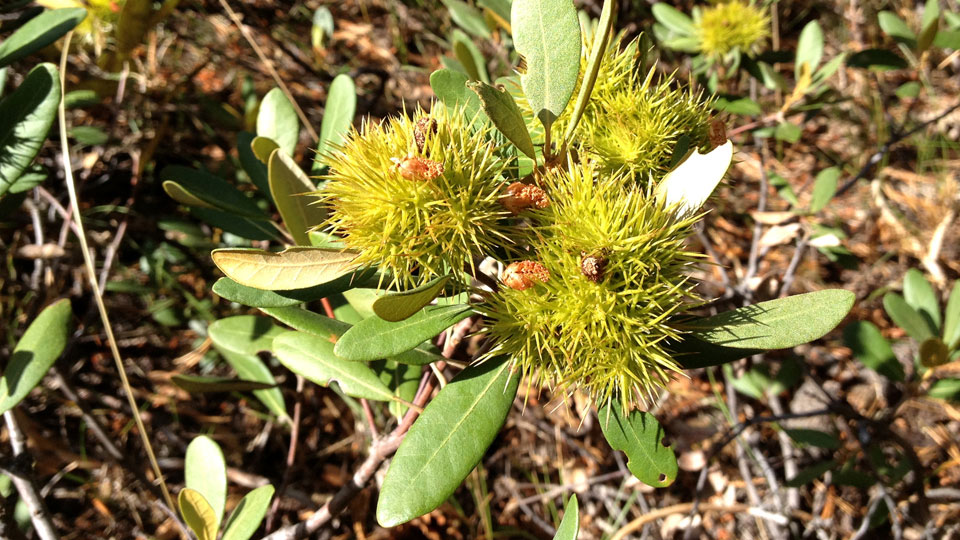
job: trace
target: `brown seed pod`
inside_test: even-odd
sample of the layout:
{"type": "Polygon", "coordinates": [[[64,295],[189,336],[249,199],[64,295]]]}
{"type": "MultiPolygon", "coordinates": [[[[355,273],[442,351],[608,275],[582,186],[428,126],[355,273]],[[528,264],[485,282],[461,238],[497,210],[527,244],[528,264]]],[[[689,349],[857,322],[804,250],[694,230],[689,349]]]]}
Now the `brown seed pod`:
{"type": "Polygon", "coordinates": [[[583,275],[592,282],[597,283],[603,280],[606,268],[608,264],[608,260],[604,251],[591,254],[585,252],[581,252],[580,268],[583,275]]]}
{"type": "Polygon", "coordinates": [[[544,190],[537,186],[521,183],[523,182],[512,182],[506,189],[506,195],[500,199],[501,204],[505,207],[512,213],[516,215],[528,208],[533,207],[540,209],[546,208],[549,204],[549,200],[544,190]]]}
{"type": "Polygon", "coordinates": [[[416,122],[414,130],[414,139],[418,149],[418,152],[423,152],[428,136],[435,135],[438,128],[436,120],[428,117],[422,117],[416,122]]]}
{"type": "Polygon", "coordinates": [[[399,171],[402,177],[409,180],[423,180],[427,181],[432,180],[442,175],[444,171],[444,167],[442,163],[425,158],[414,156],[409,156],[402,159],[393,158],[396,167],[399,171]]]}
{"type": "Polygon", "coordinates": [[[505,268],[501,276],[501,280],[507,287],[517,290],[525,290],[531,288],[537,283],[542,283],[548,281],[550,277],[550,273],[543,264],[535,261],[518,261],[510,264],[505,268]]]}
{"type": "Polygon", "coordinates": [[[725,125],[723,121],[718,118],[715,118],[710,120],[709,133],[709,139],[712,147],[717,147],[726,143],[727,139],[725,125]]]}

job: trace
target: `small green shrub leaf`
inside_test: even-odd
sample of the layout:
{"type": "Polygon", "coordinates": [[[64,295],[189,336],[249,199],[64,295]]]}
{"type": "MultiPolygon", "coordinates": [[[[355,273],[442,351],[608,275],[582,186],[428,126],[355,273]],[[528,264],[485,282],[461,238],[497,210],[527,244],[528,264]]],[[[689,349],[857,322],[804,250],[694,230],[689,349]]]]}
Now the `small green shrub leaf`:
{"type": "Polygon", "coordinates": [[[817,213],[826,207],[836,192],[837,186],[841,171],[838,167],[830,167],[819,172],[815,180],[809,209],[810,213],[817,213]]]}
{"type": "Polygon", "coordinates": [[[851,348],[855,357],[867,367],[895,381],[904,381],[905,377],[902,365],[898,361],[890,345],[882,335],[877,327],[868,321],[856,321],[845,328],[843,334],[844,344],[851,348]]]}
{"type": "Polygon", "coordinates": [[[239,284],[265,290],[281,290],[285,291],[309,288],[324,284],[351,273],[357,266],[352,262],[356,257],[356,253],[316,248],[297,247],[287,249],[281,252],[272,252],[255,249],[215,249],[211,254],[213,261],[225,275],[239,284]]]}
{"type": "Polygon", "coordinates": [[[506,357],[498,357],[477,365],[469,366],[448,383],[428,404],[421,415],[410,429],[392,461],[381,488],[377,506],[377,520],[383,527],[392,527],[432,511],[450,496],[481,459],[501,428],[512,405],[518,388],[519,374],[512,372],[510,363],[506,357]]]}
{"type": "Polygon", "coordinates": [[[613,399],[610,403],[599,409],[598,414],[600,425],[605,438],[612,449],[622,451],[627,455],[628,460],[627,467],[639,480],[653,487],[664,487],[672,484],[676,477],[678,468],[676,458],[672,449],[664,445],[663,441],[665,434],[661,426],[653,415],[645,412],[634,411],[625,416],[619,400],[613,399]]]}
{"type": "Polygon", "coordinates": [[[66,346],[72,312],[69,300],[61,299],[44,308],[29,326],[15,347],[0,378],[0,414],[10,410],[26,397],[33,388],[37,386],[66,346]]]}
{"type": "Polygon", "coordinates": [[[273,485],[264,485],[253,490],[246,494],[233,511],[225,523],[224,530],[221,540],[249,540],[258,529],[267,512],[274,493],[273,485]]]}
{"type": "Polygon", "coordinates": [[[795,62],[795,76],[798,81],[801,77],[802,71],[804,63],[808,66],[809,73],[813,73],[819,65],[823,54],[824,46],[824,39],[823,32],[818,22],[815,20],[808,23],[802,30],[798,41],[795,62]]]}
{"type": "Polygon", "coordinates": [[[572,494],[566,505],[563,518],[554,537],[554,540],[576,540],[579,532],[579,506],[576,494],[572,494]]]}
{"type": "MultiPolygon", "coordinates": [[[[167,190],[167,181],[172,181],[181,189],[191,197],[202,201],[206,204],[196,206],[220,209],[239,216],[259,220],[267,221],[268,217],[256,204],[254,200],[235,188],[231,183],[219,177],[200,170],[179,166],[168,166],[161,171],[160,177],[164,182],[164,189],[167,190]]],[[[184,204],[191,204],[185,200],[175,199],[184,204]]],[[[175,194],[168,191],[172,198],[175,194]]]]}
{"type": "Polygon", "coordinates": [[[389,401],[393,399],[393,394],[389,389],[366,364],[346,361],[336,356],[333,343],[329,339],[303,332],[287,332],[274,339],[274,353],[282,364],[292,371],[321,386],[326,386],[332,381],[336,381],[343,392],[350,396],[380,401],[389,401]]]}
{"type": "MultiPolygon", "coordinates": [[[[408,402],[412,402],[415,398],[422,372],[422,367],[399,363],[394,360],[386,360],[379,360],[371,363],[371,368],[375,371],[382,382],[398,397],[408,402]]],[[[408,407],[400,401],[391,401],[388,407],[392,415],[399,420],[406,414],[408,407]]]]}
{"type": "Polygon", "coordinates": [[[894,13],[890,11],[881,11],[878,15],[879,26],[883,32],[895,40],[906,45],[910,48],[916,47],[916,35],[910,29],[906,22],[894,13]]]}
{"type": "Polygon", "coordinates": [[[467,116],[475,119],[474,125],[485,121],[486,117],[478,94],[468,89],[466,85],[468,78],[465,74],[447,69],[440,69],[432,73],[430,77],[430,85],[436,95],[448,109],[455,109],[462,106],[464,112],[467,116]]]}
{"type": "Polygon", "coordinates": [[[379,296],[372,304],[372,309],[377,316],[386,321],[397,322],[409,318],[434,299],[442,290],[452,275],[444,275],[436,278],[413,290],[379,296]]]}
{"type": "Polygon", "coordinates": [[[489,29],[483,16],[477,9],[462,1],[458,0],[442,0],[449,11],[452,21],[468,32],[480,38],[490,38],[491,34],[489,29]]]}
{"type": "Polygon", "coordinates": [[[774,136],[776,139],[791,143],[796,143],[802,137],[802,131],[801,127],[788,121],[784,121],[777,125],[774,131],[774,136]]]}
{"type": "Polygon", "coordinates": [[[299,137],[299,120],[293,104],[289,101],[280,88],[272,88],[262,100],[257,118],[257,136],[271,138],[289,156],[293,156],[299,137]]]}
{"type": "Polygon", "coordinates": [[[453,49],[456,57],[461,63],[471,80],[479,80],[489,84],[490,79],[486,65],[486,61],[477,45],[463,32],[455,29],[452,34],[453,49]]]}
{"type": "Polygon", "coordinates": [[[933,330],[928,322],[917,310],[910,306],[904,298],[898,294],[894,293],[886,293],[883,298],[883,306],[888,315],[893,321],[896,324],[915,340],[920,343],[933,336],[933,330]]]}
{"type": "Polygon", "coordinates": [[[218,521],[214,510],[201,493],[193,489],[185,488],[179,493],[178,500],[181,515],[187,525],[199,540],[216,540],[217,525],[218,521]]]}
{"type": "MultiPolygon", "coordinates": [[[[317,153],[322,155],[330,151],[334,145],[342,144],[345,140],[352,125],[356,109],[356,89],[353,81],[348,74],[340,74],[335,77],[330,86],[324,110],[319,136],[320,140],[318,144],[317,153]]],[[[316,174],[320,172],[315,167],[313,172],[316,174]]]]}
{"type": "Polygon", "coordinates": [[[199,493],[209,505],[213,513],[213,531],[217,531],[223,515],[226,501],[227,486],[226,465],[222,451],[217,443],[208,436],[198,436],[191,441],[186,450],[184,469],[186,487],[199,493]]]}
{"type": "Polygon", "coordinates": [[[651,7],[652,13],[656,20],[662,24],[673,33],[683,36],[694,36],[697,32],[696,28],[690,17],[664,2],[657,2],[651,7]]]}
{"type": "Polygon", "coordinates": [[[265,308],[294,306],[344,292],[350,288],[368,283],[374,272],[359,271],[348,274],[329,282],[309,288],[283,291],[268,291],[242,285],[228,278],[220,278],[213,286],[214,293],[229,301],[252,307],[265,308]]]}
{"type": "Polygon", "coordinates": [[[905,301],[923,317],[930,327],[934,334],[939,334],[941,323],[940,311],[938,298],[936,293],[931,285],[919,270],[910,268],[905,275],[903,285],[903,294],[905,301]]]}
{"type": "Polygon", "coordinates": [[[797,488],[806,485],[827,472],[835,468],[837,464],[835,460],[830,460],[809,467],[799,472],[794,478],[788,479],[785,483],[787,487],[797,488]]]}
{"type": "Polygon", "coordinates": [[[581,31],[576,9],[572,0],[513,0],[511,14],[511,21],[515,50],[525,59],[526,69],[521,75],[521,83],[526,97],[535,115],[548,129],[564,110],[577,86],[580,67],[581,49],[581,31]]]}
{"type": "Polygon", "coordinates": [[[883,49],[865,49],[850,56],[847,60],[847,65],[851,67],[869,69],[875,71],[885,71],[901,69],[908,67],[907,61],[893,52],[883,49]]]}
{"type": "Polygon", "coordinates": [[[453,305],[451,306],[429,306],[407,319],[397,322],[390,322],[377,317],[370,317],[360,322],[343,335],[337,342],[335,349],[336,354],[345,359],[360,362],[370,361],[395,356],[413,349],[423,342],[472,314],[473,310],[467,305],[453,305]]]}
{"type": "Polygon", "coordinates": [[[162,187],[168,196],[177,202],[189,206],[208,208],[217,208],[213,205],[208,203],[199,197],[191,193],[177,182],[170,180],[162,181],[162,187]]]}
{"type": "Polygon", "coordinates": [[[256,382],[268,385],[271,388],[253,390],[253,394],[270,411],[275,414],[283,421],[289,420],[282,393],[269,369],[258,356],[238,353],[227,349],[217,349],[230,366],[234,369],[242,380],[256,382]]]}
{"type": "Polygon", "coordinates": [[[240,237],[252,240],[268,240],[283,241],[271,222],[260,219],[252,219],[240,216],[227,211],[202,207],[189,207],[190,214],[208,224],[240,237]]]}
{"type": "Polygon", "coordinates": [[[270,198],[270,193],[267,169],[265,163],[259,160],[253,150],[252,144],[256,136],[249,132],[244,131],[239,133],[237,138],[238,156],[242,167],[244,171],[258,190],[266,196],[270,198]]]}
{"type": "Polygon", "coordinates": [[[522,152],[530,158],[535,160],[535,149],[521,112],[510,93],[504,89],[499,89],[479,81],[466,82],[466,86],[478,95],[483,110],[500,132],[522,152]]]}
{"type": "Polygon", "coordinates": [[[230,350],[242,354],[253,355],[261,351],[269,351],[274,337],[284,332],[268,318],[252,315],[240,315],[217,320],[209,326],[208,333],[212,341],[218,348],[230,350]]]}
{"type": "Polygon", "coordinates": [[[933,383],[929,389],[927,395],[932,398],[954,401],[960,401],[960,379],[954,379],[940,379],[933,383]]]}
{"type": "Polygon", "coordinates": [[[311,246],[308,230],[325,222],[327,215],[325,208],[308,195],[316,190],[316,186],[296,164],[293,159],[278,149],[273,152],[268,162],[270,192],[280,214],[284,224],[296,243],[301,246],[311,246]]]}
{"type": "Polygon", "coordinates": [[[251,150],[256,158],[258,160],[265,166],[269,163],[269,159],[274,151],[281,147],[271,138],[264,136],[255,136],[250,143],[251,150]]]}
{"type": "Polygon", "coordinates": [[[952,349],[957,348],[960,343],[960,280],[956,280],[946,305],[943,332],[944,342],[952,349]]]}
{"type": "Polygon", "coordinates": [[[87,15],[87,11],[82,8],[64,8],[45,11],[30,20],[11,35],[0,44],[0,69],[41,49],[53,43],[82,22],[87,15]]]}
{"type": "Polygon", "coordinates": [[[217,377],[201,376],[185,374],[179,374],[171,376],[171,381],[179,387],[191,393],[241,392],[273,388],[277,384],[271,384],[224,377],[217,377]]]}
{"type": "Polygon", "coordinates": [[[56,117],[61,91],[58,73],[53,64],[44,63],[38,65],[29,72],[24,80],[13,93],[0,101],[0,197],[5,194],[30,164],[39,152],[56,117]]]}
{"type": "Polygon", "coordinates": [[[674,353],[674,358],[683,369],[693,369],[724,364],[760,353],[762,349],[749,349],[726,347],[699,339],[694,334],[681,334],[679,341],[671,342],[668,346],[669,350],[674,353]]]}
{"type": "Polygon", "coordinates": [[[829,449],[836,449],[840,447],[840,442],[835,436],[821,431],[808,429],[785,429],[786,433],[795,441],[805,445],[829,449]]]}
{"type": "Polygon", "coordinates": [[[695,321],[687,325],[698,339],[723,347],[762,350],[791,348],[820,338],[838,325],[850,310],[856,297],[852,292],[838,289],[830,289],[792,296],[751,305],[695,321]]]}

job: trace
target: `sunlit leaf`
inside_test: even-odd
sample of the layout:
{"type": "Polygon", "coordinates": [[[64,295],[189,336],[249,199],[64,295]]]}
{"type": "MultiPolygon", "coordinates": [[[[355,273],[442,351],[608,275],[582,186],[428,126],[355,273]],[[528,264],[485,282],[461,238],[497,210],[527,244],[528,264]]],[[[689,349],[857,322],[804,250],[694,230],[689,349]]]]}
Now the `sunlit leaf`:
{"type": "Polygon", "coordinates": [[[276,252],[254,249],[221,249],[213,251],[211,255],[214,262],[225,275],[239,284],[265,290],[290,290],[303,289],[327,283],[348,274],[357,267],[353,262],[356,257],[356,253],[314,248],[298,248],[276,252]]]}
{"type": "Polygon", "coordinates": [[[824,46],[824,41],[823,32],[818,22],[815,20],[806,24],[800,34],[797,46],[797,50],[795,62],[795,78],[800,79],[804,64],[808,66],[808,73],[814,72],[819,65],[823,54],[824,46]]]}
{"type": "Polygon", "coordinates": [[[262,100],[257,118],[257,136],[267,137],[275,141],[288,156],[293,156],[299,137],[299,120],[293,104],[289,101],[280,88],[272,88],[262,100]]]}
{"type": "Polygon", "coordinates": [[[322,205],[316,204],[317,200],[307,195],[316,190],[316,186],[296,164],[294,160],[278,149],[272,153],[268,163],[270,191],[284,224],[296,243],[302,246],[310,246],[308,230],[321,224],[326,220],[327,213],[322,205]]]}
{"type": "Polygon", "coordinates": [[[816,177],[814,185],[809,209],[810,213],[816,213],[822,210],[830,201],[836,192],[841,170],[836,167],[830,167],[819,172],[816,177]]]}
{"type": "Polygon", "coordinates": [[[704,155],[695,150],[658,184],[656,190],[657,197],[661,198],[667,207],[676,206],[679,215],[687,216],[698,212],[723,178],[732,160],[733,152],[732,142],[728,141],[704,155]]]}
{"type": "Polygon", "coordinates": [[[883,305],[886,312],[894,322],[915,340],[920,343],[933,336],[935,330],[927,320],[918,311],[908,304],[904,298],[898,294],[890,292],[884,295],[883,300],[883,305]]]}
{"type": "Polygon", "coordinates": [[[54,121],[59,103],[61,90],[58,73],[53,64],[43,63],[32,69],[13,93],[0,101],[0,196],[4,195],[27,168],[39,152],[54,121]]]}
{"type": "MultiPolygon", "coordinates": [[[[317,154],[322,155],[330,151],[333,145],[337,145],[343,143],[350,129],[354,118],[356,107],[356,89],[353,81],[348,74],[339,74],[333,80],[329,88],[320,130],[317,154]]],[[[314,173],[320,172],[314,168],[314,173]]]]}
{"type": "Polygon", "coordinates": [[[187,447],[184,465],[184,471],[186,487],[199,493],[209,505],[213,513],[213,531],[218,530],[223,514],[226,501],[227,485],[226,466],[223,454],[218,444],[208,437],[202,435],[193,439],[187,447]]]}
{"type": "Polygon", "coordinates": [[[670,485],[675,480],[678,468],[676,458],[672,449],[664,445],[665,433],[653,415],[645,412],[634,411],[625,416],[619,400],[615,399],[598,410],[598,417],[603,434],[612,449],[623,451],[628,457],[627,469],[644,483],[654,487],[664,487],[670,485]]]}
{"type": "Polygon", "coordinates": [[[268,318],[254,315],[240,315],[217,320],[210,325],[208,329],[209,336],[216,346],[239,353],[251,355],[261,351],[266,351],[270,350],[273,338],[284,332],[268,318]]]}
{"type": "Polygon", "coordinates": [[[472,314],[473,310],[469,306],[461,305],[451,306],[429,306],[407,319],[397,322],[390,322],[377,317],[365,319],[353,327],[338,340],[335,349],[337,355],[345,359],[360,362],[392,357],[413,349],[425,340],[434,336],[472,314]]]}
{"type": "Polygon", "coordinates": [[[220,540],[249,540],[257,530],[265,516],[274,493],[273,485],[265,485],[252,490],[243,497],[224,524],[224,532],[220,540]]]}
{"type": "Polygon", "coordinates": [[[31,19],[0,43],[0,69],[53,43],[78,25],[87,15],[87,10],[78,7],[44,11],[31,19]]]}
{"type": "Polygon", "coordinates": [[[579,507],[577,495],[572,493],[565,507],[564,514],[553,540],[576,540],[579,533],[579,507]]]}
{"type": "Polygon", "coordinates": [[[680,35],[694,35],[697,31],[690,17],[664,2],[657,2],[651,8],[652,13],[656,20],[673,32],[680,35]]]}
{"type": "Polygon", "coordinates": [[[198,491],[187,488],[180,491],[178,498],[178,503],[181,515],[187,525],[199,540],[216,540],[217,525],[218,521],[212,507],[198,491]]]}
{"type": "Polygon", "coordinates": [[[941,323],[941,317],[938,296],[931,285],[919,270],[911,269],[906,272],[903,283],[903,294],[905,301],[919,313],[927,322],[934,334],[939,334],[941,323]]]}
{"type": "Polygon", "coordinates": [[[239,353],[218,347],[218,352],[237,373],[241,379],[270,385],[270,388],[254,390],[253,394],[273,413],[285,421],[289,419],[282,393],[269,369],[257,355],[239,353]]]}
{"type": "Polygon", "coordinates": [[[389,294],[379,297],[372,303],[372,309],[377,316],[386,321],[393,322],[401,321],[413,315],[433,300],[442,290],[452,276],[447,274],[436,278],[412,290],[389,294]]]}
{"type": "Polygon", "coordinates": [[[51,304],[42,310],[29,326],[15,347],[7,362],[0,380],[0,414],[10,410],[26,397],[32,389],[38,385],[66,346],[72,312],[70,300],[62,299],[51,304]]]}
{"type": "Polygon", "coordinates": [[[500,89],[479,81],[472,81],[467,83],[467,87],[478,95],[483,110],[500,132],[528,157],[535,160],[535,151],[532,140],[528,131],[521,112],[510,93],[504,89],[500,89]]]}

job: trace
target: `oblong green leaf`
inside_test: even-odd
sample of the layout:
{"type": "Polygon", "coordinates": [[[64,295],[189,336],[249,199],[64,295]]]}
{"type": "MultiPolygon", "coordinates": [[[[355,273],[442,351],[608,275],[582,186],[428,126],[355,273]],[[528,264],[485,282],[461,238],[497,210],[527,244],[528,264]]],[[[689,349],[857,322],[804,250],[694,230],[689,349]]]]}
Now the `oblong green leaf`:
{"type": "Polygon", "coordinates": [[[270,350],[273,339],[284,331],[273,323],[269,318],[252,315],[240,315],[217,320],[209,326],[208,333],[212,341],[218,348],[230,350],[244,355],[254,355],[258,352],[270,350]]]}
{"type": "Polygon", "coordinates": [[[356,107],[356,89],[353,81],[348,74],[339,74],[333,80],[330,85],[322,119],[317,154],[322,155],[330,151],[334,145],[343,144],[354,119],[356,107]]]}
{"type": "Polygon", "coordinates": [[[377,317],[371,317],[360,322],[343,335],[337,342],[335,349],[336,354],[344,359],[361,362],[396,356],[410,350],[473,313],[472,307],[463,305],[452,306],[428,306],[413,316],[398,322],[390,322],[377,317]]]}
{"type": "Polygon", "coordinates": [[[835,436],[821,431],[809,429],[785,429],[786,433],[795,441],[810,446],[829,449],[836,449],[840,447],[840,442],[835,436]]]}
{"type": "Polygon", "coordinates": [[[444,104],[448,110],[461,110],[469,118],[474,120],[473,125],[483,124],[487,116],[483,111],[482,104],[478,95],[466,87],[468,77],[462,73],[448,69],[440,69],[432,73],[430,77],[430,85],[436,95],[444,104]]]}
{"type": "Polygon", "coordinates": [[[270,192],[266,164],[258,159],[253,150],[252,146],[255,136],[253,133],[242,131],[237,135],[237,144],[239,160],[243,169],[253,184],[257,187],[258,191],[270,198],[270,192]]]}
{"type": "Polygon", "coordinates": [[[536,159],[534,146],[521,112],[510,93],[505,89],[496,88],[480,81],[472,81],[465,84],[468,88],[478,95],[483,110],[500,132],[522,152],[532,159],[536,159]]]}
{"type": "Polygon", "coordinates": [[[213,377],[184,374],[178,374],[171,377],[171,381],[179,387],[191,393],[237,392],[243,392],[255,390],[261,390],[276,387],[276,384],[270,384],[266,383],[221,377],[213,377]]]}
{"type": "Polygon", "coordinates": [[[564,514],[553,540],[576,540],[579,532],[579,506],[576,494],[572,494],[565,508],[564,514]]]}
{"type": "Polygon", "coordinates": [[[257,488],[246,494],[231,514],[225,523],[224,530],[221,540],[249,540],[258,529],[265,516],[274,493],[273,485],[266,485],[257,488]]]}
{"type": "Polygon", "coordinates": [[[808,467],[801,471],[795,476],[787,480],[785,484],[788,487],[800,487],[808,483],[821,476],[828,471],[832,470],[837,466],[837,462],[833,460],[829,460],[824,462],[808,467]]]}
{"type": "Polygon", "coordinates": [[[847,65],[851,67],[863,68],[878,71],[886,71],[906,68],[908,65],[907,61],[893,52],[883,49],[866,49],[853,54],[847,58],[847,65]]]}
{"type": "Polygon", "coordinates": [[[933,332],[929,324],[919,312],[909,305],[903,297],[895,293],[886,293],[883,298],[883,305],[885,310],[890,318],[909,335],[915,340],[920,343],[933,336],[933,332]]]}
{"type": "Polygon", "coordinates": [[[926,321],[935,335],[940,334],[941,318],[938,298],[936,293],[931,285],[919,270],[911,269],[906,272],[903,284],[903,294],[905,301],[919,313],[926,321]]]}
{"type": "Polygon", "coordinates": [[[486,65],[486,61],[480,50],[472,40],[463,32],[455,29],[452,35],[453,50],[456,57],[463,66],[471,80],[479,80],[489,84],[491,82],[486,65]]]}
{"type": "Polygon", "coordinates": [[[893,12],[887,11],[882,11],[878,13],[878,22],[880,27],[883,32],[892,38],[912,48],[916,45],[916,35],[910,29],[906,22],[893,12]]]}
{"type": "Polygon", "coordinates": [[[186,487],[179,493],[178,500],[181,515],[187,525],[199,540],[216,540],[217,522],[213,508],[198,491],[186,487]]]}
{"type": "Polygon", "coordinates": [[[82,8],[66,8],[45,11],[28,21],[0,44],[0,69],[51,44],[77,26],[87,16],[87,11],[82,8]]]}
{"type": "Polygon", "coordinates": [[[810,213],[816,213],[826,207],[836,192],[837,186],[841,171],[838,167],[830,167],[823,170],[818,173],[815,180],[809,209],[810,213]]]}
{"type": "Polygon", "coordinates": [[[208,208],[217,208],[213,205],[208,203],[199,197],[191,193],[177,182],[170,180],[162,181],[162,187],[166,194],[177,202],[189,206],[208,208]]]}
{"type": "MultiPolygon", "coordinates": [[[[398,397],[408,402],[412,402],[416,396],[422,372],[422,367],[399,363],[390,359],[371,362],[371,367],[386,386],[398,397]]],[[[392,415],[399,421],[407,411],[408,407],[400,401],[391,401],[388,407],[392,415]]]]}
{"type": "Polygon", "coordinates": [[[58,73],[53,64],[45,63],[38,65],[29,72],[24,80],[13,93],[0,101],[0,196],[3,196],[30,164],[39,152],[45,140],[57,113],[61,90],[58,73]]]}
{"type": "Polygon", "coordinates": [[[490,38],[491,34],[485,20],[480,12],[475,8],[460,0],[442,0],[443,4],[447,7],[453,21],[460,27],[474,35],[481,38],[490,38]]]}
{"type": "Polygon", "coordinates": [[[668,29],[673,32],[682,36],[694,36],[697,32],[696,28],[690,17],[664,2],[657,2],[651,8],[652,13],[657,21],[664,25],[668,29]]]}
{"type": "Polygon", "coordinates": [[[241,379],[271,385],[270,389],[254,390],[253,394],[266,406],[268,410],[275,414],[283,421],[289,420],[284,400],[283,395],[269,369],[259,357],[255,355],[237,353],[227,349],[217,348],[218,352],[237,373],[241,379]]]}
{"type": "Polygon", "coordinates": [[[845,328],[843,334],[844,344],[852,350],[854,357],[869,368],[896,381],[905,381],[904,369],[897,359],[890,345],[882,335],[877,327],[868,321],[856,321],[845,328]]]}
{"type": "Polygon", "coordinates": [[[255,136],[250,143],[251,150],[254,156],[258,160],[265,166],[268,164],[270,157],[274,151],[281,147],[271,138],[264,136],[255,136]]]}
{"type": "Polygon", "coordinates": [[[338,357],[334,352],[334,345],[330,340],[313,334],[294,331],[278,336],[274,341],[274,353],[282,364],[292,371],[319,385],[326,386],[332,381],[336,381],[343,392],[350,396],[380,401],[389,401],[393,399],[393,394],[389,389],[366,364],[346,361],[338,357]]]}
{"type": "Polygon", "coordinates": [[[296,164],[293,159],[278,149],[273,152],[268,162],[268,178],[271,194],[286,228],[297,244],[301,246],[311,246],[308,230],[326,221],[327,213],[324,207],[315,203],[317,199],[311,199],[308,194],[316,191],[316,186],[296,164]]]}
{"type": "Polygon", "coordinates": [[[354,287],[361,287],[376,279],[375,272],[363,270],[348,274],[329,282],[303,289],[276,291],[268,291],[240,284],[229,278],[220,278],[214,284],[212,289],[214,293],[229,301],[252,307],[265,308],[294,306],[344,292],[354,287]]]}
{"type": "Polygon", "coordinates": [[[213,513],[213,529],[214,533],[218,530],[223,514],[226,500],[227,486],[226,465],[222,451],[217,443],[209,437],[201,435],[193,439],[187,447],[184,465],[185,482],[187,489],[196,490],[209,505],[213,513]]]}
{"type": "Polygon", "coordinates": [[[272,252],[255,249],[219,249],[212,252],[211,256],[214,262],[225,275],[240,284],[264,290],[293,290],[309,288],[330,282],[351,272],[357,267],[353,262],[356,257],[355,253],[329,249],[297,247],[278,252],[272,252]]]}
{"type": "Polygon", "coordinates": [[[808,65],[808,72],[812,74],[819,65],[823,54],[824,46],[824,41],[823,32],[818,22],[815,20],[806,24],[801,32],[798,42],[795,63],[795,75],[798,81],[801,77],[804,64],[808,65]]]}
{"type": "Polygon", "coordinates": [[[944,320],[943,333],[944,342],[952,349],[957,347],[960,342],[960,280],[955,282],[947,303],[944,320]]]}
{"type": "Polygon", "coordinates": [[[372,309],[377,316],[386,321],[394,322],[401,321],[413,315],[430,302],[440,293],[452,275],[447,275],[438,277],[412,290],[380,296],[372,303],[372,309]]]}
{"type": "MultiPolygon", "coordinates": [[[[193,197],[206,203],[206,207],[215,208],[244,217],[265,221],[269,218],[257,205],[255,201],[237,189],[227,181],[219,177],[200,170],[173,165],[164,168],[160,174],[160,179],[165,182],[171,181],[175,182],[179,188],[188,193],[193,197]]],[[[164,184],[164,190],[169,189],[164,184]]]]}
{"type": "Polygon", "coordinates": [[[289,156],[293,156],[299,137],[299,120],[293,104],[289,101],[280,88],[274,88],[266,94],[261,103],[257,118],[257,135],[269,138],[276,142],[283,151],[289,156]]]}
{"type": "Polygon", "coordinates": [[[668,350],[674,353],[674,358],[683,369],[693,369],[719,365],[755,355],[763,351],[759,349],[749,349],[726,347],[698,339],[695,335],[687,333],[681,335],[679,340],[673,341],[667,344],[668,350]]]}
{"type": "Polygon", "coordinates": [[[789,348],[818,339],[833,329],[842,321],[853,305],[855,296],[851,291],[831,289],[802,294],[755,304],[695,321],[687,325],[697,339],[721,346],[731,348],[767,350],[789,348]]]}
{"type": "Polygon", "coordinates": [[[377,520],[383,527],[392,527],[427,513],[434,509],[450,496],[481,459],[503,424],[515,398],[519,381],[519,373],[512,373],[510,361],[505,357],[499,357],[467,368],[451,381],[431,400],[405,437],[390,465],[381,489],[377,505],[377,520]]]}
{"type": "Polygon", "coordinates": [[[928,391],[927,395],[932,398],[955,401],[960,401],[960,379],[940,379],[933,383],[928,391]]]}
{"type": "Polygon", "coordinates": [[[0,378],[0,414],[14,408],[40,382],[66,346],[72,312],[69,299],[61,299],[44,308],[29,326],[15,347],[0,378]]]}
{"type": "Polygon", "coordinates": [[[651,414],[635,410],[626,416],[618,399],[614,399],[608,404],[597,411],[602,431],[611,449],[623,451],[628,457],[627,467],[639,480],[653,487],[664,487],[670,485],[675,480],[678,468],[674,451],[663,444],[665,433],[655,417],[651,414]]]}
{"type": "Polygon", "coordinates": [[[576,88],[579,74],[582,40],[577,12],[572,0],[513,0],[511,12],[511,22],[515,50],[525,59],[526,71],[520,75],[522,87],[534,114],[548,128],[563,111],[576,88]]]}

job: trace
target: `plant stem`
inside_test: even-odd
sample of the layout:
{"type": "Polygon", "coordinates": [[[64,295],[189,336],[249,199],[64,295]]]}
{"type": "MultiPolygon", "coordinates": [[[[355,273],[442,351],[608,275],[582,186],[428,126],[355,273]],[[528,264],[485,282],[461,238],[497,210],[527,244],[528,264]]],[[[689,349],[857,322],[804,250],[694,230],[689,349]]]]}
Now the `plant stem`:
{"type": "MultiPolygon", "coordinates": [[[[59,537],[36,487],[29,471],[21,471],[19,467],[4,467],[4,472],[9,475],[22,500],[29,510],[30,517],[38,536],[43,540],[57,540],[59,537]]],[[[26,452],[26,440],[16,421],[14,409],[5,412],[4,417],[7,428],[14,457],[26,459],[31,461],[29,468],[32,469],[32,462],[26,452]]]]}

